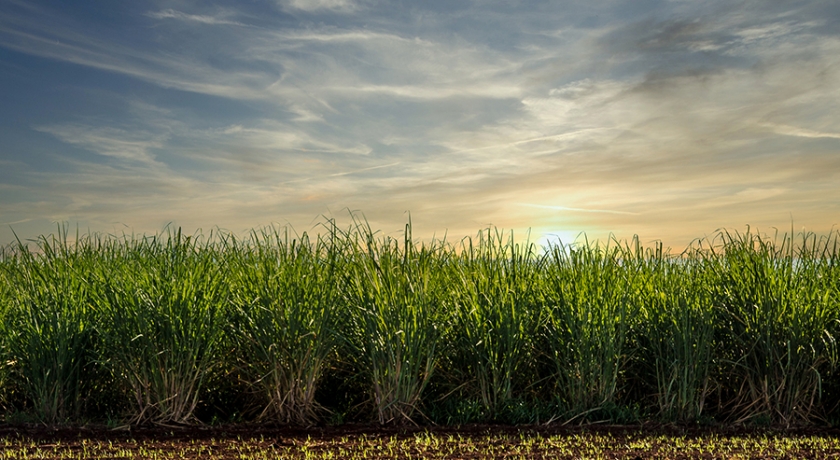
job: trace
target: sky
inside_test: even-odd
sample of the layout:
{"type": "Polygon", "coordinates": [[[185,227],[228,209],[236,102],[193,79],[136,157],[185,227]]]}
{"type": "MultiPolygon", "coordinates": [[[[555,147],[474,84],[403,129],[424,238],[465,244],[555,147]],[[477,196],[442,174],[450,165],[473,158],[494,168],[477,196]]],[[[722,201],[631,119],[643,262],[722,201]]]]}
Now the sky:
{"type": "Polygon", "coordinates": [[[362,213],[374,229],[397,236],[411,218],[415,237],[457,239],[493,225],[543,244],[558,238],[567,244],[584,233],[591,239],[639,237],[644,244],[660,241],[676,250],[721,228],[828,232],[840,222],[840,1],[643,0],[493,1],[262,0],[42,1],[0,0],[0,244],[54,232],[58,225],[105,233],[158,233],[168,224],[188,231],[220,229],[236,233],[267,225],[291,225],[297,232],[312,231],[327,217],[346,223],[351,211],[362,213]]]}

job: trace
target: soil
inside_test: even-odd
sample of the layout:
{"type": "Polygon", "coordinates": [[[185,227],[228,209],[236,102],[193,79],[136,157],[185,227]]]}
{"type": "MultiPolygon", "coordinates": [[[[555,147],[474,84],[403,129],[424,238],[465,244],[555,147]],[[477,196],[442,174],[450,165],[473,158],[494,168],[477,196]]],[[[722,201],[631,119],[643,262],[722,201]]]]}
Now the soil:
{"type": "Polygon", "coordinates": [[[384,427],[369,425],[346,425],[338,427],[295,428],[258,425],[166,427],[138,427],[116,430],[101,426],[54,428],[36,425],[0,425],[0,458],[211,458],[216,459],[279,458],[434,458],[468,459],[489,458],[600,458],[612,459],[755,458],[840,458],[840,430],[812,428],[788,429],[733,427],[690,427],[669,425],[599,426],[524,426],[472,425],[456,427],[384,427]]]}

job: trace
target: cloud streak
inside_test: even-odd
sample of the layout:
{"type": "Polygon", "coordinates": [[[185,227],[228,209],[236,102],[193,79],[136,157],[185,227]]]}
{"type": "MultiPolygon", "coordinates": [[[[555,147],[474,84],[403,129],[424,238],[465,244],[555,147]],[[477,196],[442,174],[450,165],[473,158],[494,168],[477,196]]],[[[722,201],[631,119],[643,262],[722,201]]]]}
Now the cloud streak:
{"type": "Polygon", "coordinates": [[[71,124],[57,125],[35,126],[35,130],[48,133],[69,144],[76,145],[104,156],[145,163],[155,163],[155,157],[149,150],[162,147],[164,143],[162,138],[147,133],[107,127],[95,127],[71,124]]]}
{"type": "Polygon", "coordinates": [[[293,10],[300,10],[308,12],[331,11],[335,12],[348,13],[358,10],[358,5],[354,2],[350,0],[287,0],[280,3],[287,8],[293,10]]]}
{"type": "Polygon", "coordinates": [[[613,210],[593,209],[569,207],[552,205],[544,205],[525,203],[521,203],[522,206],[560,211],[591,213],[617,214],[620,215],[639,215],[640,213],[613,210]]]}
{"type": "Polygon", "coordinates": [[[159,11],[149,12],[147,14],[150,18],[160,19],[173,19],[210,25],[225,25],[246,26],[243,23],[226,19],[223,17],[207,15],[199,15],[189,14],[172,9],[167,9],[159,11]]]}
{"type": "Polygon", "coordinates": [[[787,136],[810,138],[817,139],[821,138],[836,139],[840,139],[840,134],[834,133],[821,132],[813,130],[800,128],[792,126],[782,125],[766,124],[766,126],[773,130],[775,133],[787,136]]]}

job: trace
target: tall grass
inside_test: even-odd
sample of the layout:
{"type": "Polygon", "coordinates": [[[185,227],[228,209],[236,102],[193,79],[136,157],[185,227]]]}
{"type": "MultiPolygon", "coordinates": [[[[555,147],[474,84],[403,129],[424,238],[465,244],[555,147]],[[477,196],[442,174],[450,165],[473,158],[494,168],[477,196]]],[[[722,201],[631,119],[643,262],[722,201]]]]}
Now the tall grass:
{"type": "Polygon", "coordinates": [[[632,320],[640,305],[641,287],[638,264],[641,260],[640,254],[618,244],[602,246],[586,244],[579,246],[552,246],[548,252],[549,260],[544,271],[548,316],[546,331],[550,355],[554,362],[557,390],[568,411],[565,417],[572,419],[614,406],[624,364],[627,334],[632,320]]]}
{"type": "Polygon", "coordinates": [[[11,308],[10,301],[13,295],[15,289],[12,284],[7,268],[12,261],[12,252],[11,247],[3,246],[0,249],[0,410],[6,410],[8,406],[10,393],[13,391],[10,376],[13,362],[13,356],[9,350],[9,341],[5,332],[6,316],[11,308]]]}
{"type": "Polygon", "coordinates": [[[45,423],[63,422],[79,416],[85,388],[83,378],[85,370],[92,362],[92,336],[96,313],[92,305],[90,278],[92,259],[97,254],[91,238],[80,239],[77,235],[75,244],[69,243],[67,229],[60,227],[57,235],[38,238],[34,252],[20,242],[14,254],[3,262],[4,276],[9,286],[3,320],[1,324],[6,362],[19,376],[35,417],[45,423]]]}
{"type": "Polygon", "coordinates": [[[130,422],[151,422],[159,424],[181,424],[191,422],[204,382],[219,358],[215,352],[224,328],[227,290],[224,274],[225,259],[215,246],[200,243],[200,239],[170,230],[166,235],[115,242],[110,257],[101,264],[97,279],[103,290],[100,303],[104,320],[100,329],[103,350],[108,352],[100,358],[111,370],[116,380],[129,386],[134,409],[130,422]]]}
{"type": "Polygon", "coordinates": [[[411,226],[407,225],[402,247],[394,238],[377,236],[369,226],[359,223],[346,235],[352,242],[347,276],[344,286],[347,304],[351,306],[350,323],[345,330],[359,369],[370,383],[371,397],[379,423],[410,423],[419,408],[422,394],[435,368],[442,328],[438,321],[442,286],[437,278],[448,254],[433,242],[430,246],[415,243],[411,237],[411,226]]]}
{"type": "Polygon", "coordinates": [[[237,345],[238,357],[250,383],[261,389],[267,403],[259,418],[269,417],[277,422],[309,425],[318,421],[321,409],[315,400],[317,386],[339,341],[338,327],[340,292],[337,284],[341,273],[340,246],[334,226],[329,235],[319,237],[313,242],[306,233],[297,238],[291,238],[288,229],[267,228],[253,233],[250,243],[237,245],[234,239],[230,248],[232,297],[235,310],[231,337],[237,345]]]}
{"type": "Polygon", "coordinates": [[[381,235],[360,219],[345,231],[328,221],[319,235],[297,235],[280,228],[265,228],[242,240],[226,233],[186,236],[174,230],[152,236],[68,235],[65,227],[32,243],[9,246],[0,255],[0,387],[7,417],[12,410],[51,425],[119,415],[124,423],[188,424],[241,404],[245,419],[306,426],[345,416],[356,418],[364,406],[378,423],[423,423],[427,417],[461,422],[497,420],[624,421],[637,417],[672,422],[720,421],[792,425],[837,420],[837,338],[840,334],[840,231],[821,237],[809,233],[770,239],[753,232],[721,232],[675,255],[657,245],[645,249],[637,240],[539,248],[492,227],[456,244],[414,241],[409,222],[401,239],[381,235]],[[207,400],[224,408],[214,413],[207,400]]]}
{"type": "Polygon", "coordinates": [[[799,245],[794,244],[793,235],[784,235],[781,242],[764,238],[748,230],[745,234],[725,232],[720,234],[721,247],[710,247],[717,299],[723,309],[721,339],[727,346],[724,355],[730,364],[735,386],[734,412],[740,420],[763,418],[787,424],[808,421],[819,415],[818,405],[825,372],[833,371],[836,365],[837,349],[835,332],[840,305],[836,289],[836,274],[825,268],[837,265],[838,256],[837,233],[831,238],[818,239],[814,234],[804,234],[799,245]]]}
{"type": "Polygon", "coordinates": [[[524,373],[531,363],[533,339],[539,319],[536,298],[538,294],[538,264],[536,260],[536,246],[531,243],[516,243],[513,234],[488,229],[479,233],[477,240],[469,239],[463,240],[457,256],[453,261],[453,272],[452,280],[455,290],[454,328],[451,353],[454,358],[454,366],[462,373],[458,380],[466,380],[466,384],[474,386],[487,417],[493,418],[522,395],[525,389],[524,373]]]}
{"type": "Polygon", "coordinates": [[[714,364],[716,311],[713,296],[712,271],[707,269],[708,262],[696,248],[690,249],[680,255],[673,257],[664,252],[660,243],[646,258],[643,270],[647,290],[642,307],[642,352],[646,353],[645,360],[650,366],[655,384],[655,397],[660,416],[669,421],[692,422],[700,419],[713,386],[712,373],[714,364]]]}

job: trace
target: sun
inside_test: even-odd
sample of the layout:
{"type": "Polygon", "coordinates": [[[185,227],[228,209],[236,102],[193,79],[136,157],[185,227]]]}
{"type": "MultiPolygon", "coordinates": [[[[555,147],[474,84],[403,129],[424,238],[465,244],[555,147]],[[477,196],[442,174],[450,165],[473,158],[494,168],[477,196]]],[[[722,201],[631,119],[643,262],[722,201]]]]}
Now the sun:
{"type": "Polygon", "coordinates": [[[583,241],[583,231],[569,230],[551,229],[542,232],[536,242],[536,244],[544,249],[562,244],[563,246],[568,245],[583,241]]]}

